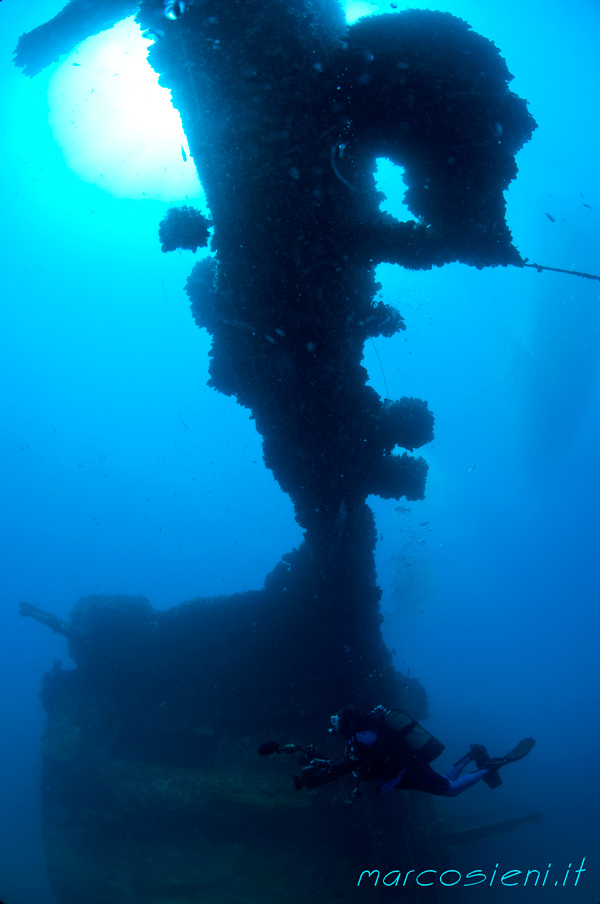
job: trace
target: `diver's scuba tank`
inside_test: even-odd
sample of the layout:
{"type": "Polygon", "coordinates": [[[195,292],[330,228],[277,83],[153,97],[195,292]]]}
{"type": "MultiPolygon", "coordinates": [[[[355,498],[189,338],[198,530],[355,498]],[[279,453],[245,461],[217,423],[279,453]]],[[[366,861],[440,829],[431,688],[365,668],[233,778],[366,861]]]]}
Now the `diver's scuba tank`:
{"type": "Polygon", "coordinates": [[[390,735],[403,744],[409,752],[423,762],[430,763],[440,755],[444,749],[444,745],[432,735],[408,714],[401,710],[385,710],[382,714],[376,713],[377,718],[390,735]]]}

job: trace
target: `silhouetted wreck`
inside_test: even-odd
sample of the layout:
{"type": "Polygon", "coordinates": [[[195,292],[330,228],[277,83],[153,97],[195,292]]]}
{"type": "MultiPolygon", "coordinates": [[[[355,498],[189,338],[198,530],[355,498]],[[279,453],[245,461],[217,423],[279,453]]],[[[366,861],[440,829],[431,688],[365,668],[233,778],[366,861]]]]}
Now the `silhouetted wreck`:
{"type": "MultiPolygon", "coordinates": [[[[67,636],[76,671],[55,668],[44,680],[43,701],[50,717],[44,738],[44,825],[51,879],[60,904],[142,902],[346,901],[356,893],[357,866],[398,862],[437,864],[456,843],[426,830],[436,819],[433,801],[424,795],[367,796],[350,808],[339,790],[306,796],[289,793],[289,763],[267,769],[254,750],[267,737],[320,743],[330,713],[351,701],[368,706],[384,701],[424,718],[427,700],[419,684],[398,674],[382,641],[374,561],[375,527],[366,497],[423,499],[427,464],[408,454],[433,439],[433,416],[421,399],[382,400],[369,385],[361,362],[365,340],[406,328],[399,312],[376,299],[375,268],[382,260],[421,270],[456,260],[478,267],[523,264],[505,222],[504,191],[517,172],[514,156],[535,128],[525,103],[508,89],[510,75],[496,47],[449,14],[417,10],[365,19],[348,28],[336,0],[210,0],[180,3],[71,0],[62,14],[20,40],[15,62],[31,75],[84,38],[87,11],[90,34],[137,10],[137,22],[156,37],[148,56],[179,111],[211,213],[211,256],[196,264],[186,284],[194,318],[213,335],[209,383],[250,409],[263,440],[264,461],[292,499],[305,541],[269,574],[263,591],[188,603],[157,613],[144,598],[88,597],[77,604],[68,623],[25,604],[25,612],[67,636]],[[373,173],[378,155],[403,166],[413,221],[401,223],[381,211],[373,173]]],[[[177,242],[177,216],[168,221],[168,248],[197,242],[186,233],[177,242]]],[[[415,889],[411,901],[437,901],[436,889],[415,889]]],[[[361,901],[379,901],[379,889],[359,889],[361,901]]]]}

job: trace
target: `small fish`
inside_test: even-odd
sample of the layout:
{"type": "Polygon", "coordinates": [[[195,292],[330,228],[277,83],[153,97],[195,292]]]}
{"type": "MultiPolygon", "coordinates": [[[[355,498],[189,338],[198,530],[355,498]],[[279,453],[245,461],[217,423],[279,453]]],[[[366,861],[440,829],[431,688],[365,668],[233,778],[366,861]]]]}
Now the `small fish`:
{"type": "Polygon", "coordinates": [[[475,463],[470,469],[469,467],[468,472],[472,472],[475,468],[476,466],[475,463]]]}
{"type": "Polygon", "coordinates": [[[181,146],[181,150],[182,158],[184,163],[187,162],[187,156],[185,150],[183,146],[181,146]]]}
{"type": "Polygon", "coordinates": [[[550,213],[546,212],[545,214],[549,220],[553,223],[557,222],[555,220],[555,219],[550,213]]]}
{"type": "Polygon", "coordinates": [[[591,210],[592,210],[592,208],[590,204],[586,203],[584,203],[583,206],[591,210]]]}
{"type": "Polygon", "coordinates": [[[395,507],[395,511],[402,514],[407,513],[411,511],[410,507],[406,507],[401,505],[395,507]]]}
{"type": "Polygon", "coordinates": [[[420,526],[423,527],[425,527],[429,525],[429,522],[427,521],[422,521],[424,522],[420,522],[420,526]]]}

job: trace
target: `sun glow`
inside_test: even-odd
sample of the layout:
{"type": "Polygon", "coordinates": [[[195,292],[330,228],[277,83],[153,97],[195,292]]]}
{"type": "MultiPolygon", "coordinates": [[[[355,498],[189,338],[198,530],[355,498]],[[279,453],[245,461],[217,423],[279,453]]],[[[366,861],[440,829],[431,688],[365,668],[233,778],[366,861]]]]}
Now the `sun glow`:
{"type": "Polygon", "coordinates": [[[60,146],[66,163],[82,180],[95,184],[117,197],[174,201],[190,198],[199,199],[203,193],[189,150],[178,112],[172,106],[169,91],[158,86],[158,76],[148,64],[146,57],[149,40],[143,38],[138,27],[130,17],[109,30],[87,40],[59,65],[50,80],[48,92],[49,122],[55,139],[60,146]]]}

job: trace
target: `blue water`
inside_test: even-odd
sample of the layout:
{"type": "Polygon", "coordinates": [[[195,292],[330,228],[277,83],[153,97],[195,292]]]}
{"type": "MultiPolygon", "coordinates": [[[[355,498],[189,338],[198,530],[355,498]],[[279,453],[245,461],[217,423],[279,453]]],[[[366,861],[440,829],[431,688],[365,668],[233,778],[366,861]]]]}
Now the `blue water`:
{"type": "MultiPolygon", "coordinates": [[[[4,0],[0,1],[2,262],[0,317],[2,515],[0,615],[2,629],[0,898],[8,904],[52,904],[41,843],[39,740],[45,719],[38,697],[41,676],[59,658],[68,667],[65,640],[18,616],[18,600],[28,600],[65,618],[79,597],[95,592],[144,594],[160,609],[195,597],[261,587],[265,575],[300,539],[291,504],[262,465],[260,441],[247,411],[206,387],[209,340],[193,323],[182,287],[195,259],[190,252],[162,255],[155,233],[167,203],[116,198],[70,172],[48,126],[46,93],[53,68],[27,80],[10,62],[17,36],[59,12],[63,2],[4,0]]],[[[562,879],[568,864],[587,863],[577,888],[550,885],[538,890],[483,886],[463,900],[597,903],[600,898],[599,786],[597,760],[600,706],[598,530],[600,435],[600,283],[572,276],[515,269],[478,271],[457,265],[421,274],[381,266],[384,300],[397,304],[409,328],[393,338],[366,345],[365,362],[377,392],[426,398],[436,417],[436,439],[423,453],[430,464],[426,501],[418,503],[372,501],[381,535],[377,555],[385,634],[400,669],[423,682],[430,700],[429,728],[446,743],[448,764],[477,740],[498,755],[529,734],[538,744],[526,761],[506,769],[503,787],[493,793],[481,785],[447,806],[465,814],[486,811],[495,820],[543,809],[544,821],[455,856],[459,869],[543,869],[552,861],[562,879]]],[[[499,45],[515,77],[511,88],[527,99],[540,128],[517,157],[520,173],[508,192],[508,221],[521,254],[541,264],[600,274],[600,182],[598,166],[600,75],[597,50],[600,10],[593,2],[457,2],[439,3],[499,45]]]]}

